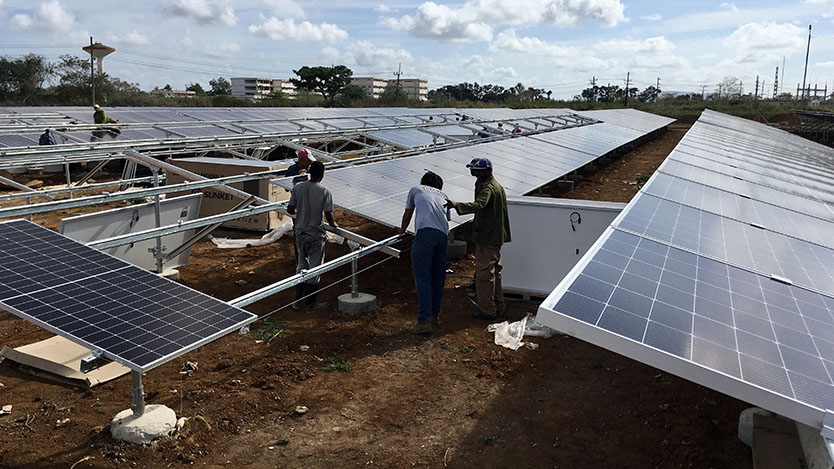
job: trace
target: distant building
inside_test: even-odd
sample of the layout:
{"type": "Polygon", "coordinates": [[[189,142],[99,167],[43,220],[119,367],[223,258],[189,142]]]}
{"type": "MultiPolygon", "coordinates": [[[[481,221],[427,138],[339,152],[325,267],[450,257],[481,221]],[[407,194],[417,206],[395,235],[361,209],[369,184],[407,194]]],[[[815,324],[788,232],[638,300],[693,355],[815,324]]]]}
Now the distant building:
{"type": "Polygon", "coordinates": [[[280,91],[286,96],[291,99],[295,98],[297,91],[291,81],[278,79],[242,77],[235,78],[231,78],[232,96],[242,98],[253,100],[260,100],[268,98],[273,91],[280,91]]]}
{"type": "Polygon", "coordinates": [[[385,89],[389,81],[381,78],[367,77],[352,77],[351,84],[362,88],[369,97],[373,97],[374,99],[378,99],[385,89]]]}
{"type": "MultiPolygon", "coordinates": [[[[428,93],[427,80],[421,79],[400,79],[400,88],[407,93],[409,99],[424,101],[428,101],[428,93]]],[[[396,80],[392,80],[388,83],[395,85],[396,80]]]]}
{"type": "MultiPolygon", "coordinates": [[[[368,77],[353,77],[351,83],[363,89],[368,96],[378,99],[383,92],[388,88],[397,86],[397,80],[388,80],[380,78],[368,77]]],[[[421,79],[401,79],[399,82],[400,89],[406,93],[410,99],[426,101],[428,93],[427,80],[421,79]]]]}
{"type": "Polygon", "coordinates": [[[177,98],[192,98],[196,96],[196,92],[191,90],[177,90],[159,89],[151,90],[151,94],[156,95],[162,96],[168,98],[174,97],[177,98]]]}

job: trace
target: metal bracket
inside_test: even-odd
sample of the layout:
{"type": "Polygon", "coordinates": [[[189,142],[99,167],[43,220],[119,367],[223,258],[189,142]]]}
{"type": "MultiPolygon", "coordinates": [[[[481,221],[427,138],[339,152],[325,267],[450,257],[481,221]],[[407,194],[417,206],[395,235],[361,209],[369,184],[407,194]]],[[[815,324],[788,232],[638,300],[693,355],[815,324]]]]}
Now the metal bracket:
{"type": "Polygon", "coordinates": [[[80,371],[83,373],[87,373],[107,364],[112,360],[107,359],[102,356],[103,351],[97,350],[92,350],[90,356],[82,358],[80,364],[80,371]]]}

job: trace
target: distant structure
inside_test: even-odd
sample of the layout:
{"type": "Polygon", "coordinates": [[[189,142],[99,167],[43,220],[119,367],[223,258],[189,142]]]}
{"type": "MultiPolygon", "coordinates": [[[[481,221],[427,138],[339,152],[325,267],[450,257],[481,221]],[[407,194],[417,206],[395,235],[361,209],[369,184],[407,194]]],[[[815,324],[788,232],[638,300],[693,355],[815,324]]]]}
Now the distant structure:
{"type": "MultiPolygon", "coordinates": [[[[390,87],[392,88],[396,86],[397,80],[387,80],[382,78],[370,77],[353,77],[351,83],[363,89],[368,96],[378,99],[385,90],[390,87]]],[[[424,101],[428,101],[428,91],[427,80],[423,79],[399,79],[399,83],[400,89],[406,93],[409,99],[424,101]]]]}
{"type": "Polygon", "coordinates": [[[156,89],[151,91],[151,94],[160,96],[168,98],[174,97],[179,98],[192,98],[196,96],[196,92],[192,90],[182,90],[156,89]]]}
{"type": "Polygon", "coordinates": [[[110,47],[97,42],[91,45],[85,46],[82,49],[86,52],[92,55],[96,59],[97,65],[97,70],[99,75],[103,73],[103,58],[111,53],[115,51],[115,48],[110,47]]]}
{"type": "Polygon", "coordinates": [[[264,78],[242,77],[231,77],[232,96],[256,101],[268,98],[272,92],[279,91],[289,98],[296,99],[297,89],[290,80],[264,78]]]}

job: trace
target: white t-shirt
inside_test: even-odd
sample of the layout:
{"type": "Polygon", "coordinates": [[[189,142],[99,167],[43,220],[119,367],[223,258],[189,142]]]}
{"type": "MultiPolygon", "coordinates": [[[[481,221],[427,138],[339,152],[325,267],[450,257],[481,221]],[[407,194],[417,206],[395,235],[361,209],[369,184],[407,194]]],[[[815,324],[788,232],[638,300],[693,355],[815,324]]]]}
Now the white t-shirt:
{"type": "Polygon", "coordinates": [[[444,205],[446,200],[446,196],[442,191],[432,187],[424,185],[419,185],[414,187],[409,191],[406,204],[406,209],[415,209],[415,232],[425,228],[433,228],[448,234],[448,223],[445,212],[444,205]]]}

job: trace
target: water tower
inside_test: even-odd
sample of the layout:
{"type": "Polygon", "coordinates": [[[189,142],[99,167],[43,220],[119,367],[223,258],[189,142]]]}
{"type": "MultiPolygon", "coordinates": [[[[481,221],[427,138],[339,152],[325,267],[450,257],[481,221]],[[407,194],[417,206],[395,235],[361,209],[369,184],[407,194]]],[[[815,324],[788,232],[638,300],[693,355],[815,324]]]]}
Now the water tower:
{"type": "Polygon", "coordinates": [[[98,75],[103,73],[103,58],[111,53],[115,51],[115,49],[97,42],[96,43],[83,47],[82,49],[96,58],[98,71],[98,75]]]}

